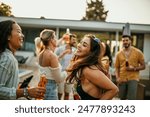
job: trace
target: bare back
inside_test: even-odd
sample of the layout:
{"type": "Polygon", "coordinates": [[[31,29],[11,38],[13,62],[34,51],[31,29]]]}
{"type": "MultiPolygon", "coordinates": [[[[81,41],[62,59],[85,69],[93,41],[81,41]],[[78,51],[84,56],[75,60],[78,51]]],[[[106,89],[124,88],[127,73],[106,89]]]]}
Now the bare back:
{"type": "Polygon", "coordinates": [[[55,68],[59,66],[58,58],[57,57],[51,50],[46,49],[40,53],[39,58],[39,65],[43,67],[50,67],[55,68]]]}

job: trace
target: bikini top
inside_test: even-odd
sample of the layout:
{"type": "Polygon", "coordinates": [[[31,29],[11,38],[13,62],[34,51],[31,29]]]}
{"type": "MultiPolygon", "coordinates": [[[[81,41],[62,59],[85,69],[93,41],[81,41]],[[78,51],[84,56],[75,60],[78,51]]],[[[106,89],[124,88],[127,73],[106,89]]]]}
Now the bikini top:
{"type": "Polygon", "coordinates": [[[78,94],[80,95],[81,100],[99,100],[99,99],[91,96],[83,90],[81,85],[80,81],[78,81],[76,89],[78,94]]]}

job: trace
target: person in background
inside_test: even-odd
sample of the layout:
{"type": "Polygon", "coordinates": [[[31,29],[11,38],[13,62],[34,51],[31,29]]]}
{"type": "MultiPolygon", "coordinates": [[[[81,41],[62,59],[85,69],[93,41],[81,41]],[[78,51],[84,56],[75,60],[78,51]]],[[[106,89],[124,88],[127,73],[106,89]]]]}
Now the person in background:
{"type": "Polygon", "coordinates": [[[40,54],[39,55],[39,66],[41,74],[45,74],[46,78],[48,81],[46,85],[46,91],[45,98],[43,99],[48,100],[58,100],[58,89],[57,84],[63,82],[65,77],[66,72],[62,72],[61,74],[61,64],[60,66],[59,61],[57,56],[54,52],[57,45],[55,44],[57,43],[56,36],[54,31],[49,29],[45,29],[43,30],[42,30],[40,34],[40,38],[44,46],[44,48],[40,54]]]}
{"type": "Polygon", "coordinates": [[[119,87],[119,98],[122,100],[128,99],[129,100],[136,100],[137,88],[138,83],[139,79],[139,72],[140,70],[144,70],[145,68],[144,56],[142,52],[138,49],[132,46],[131,45],[131,35],[129,29],[129,25],[127,24],[123,31],[122,39],[123,47],[116,55],[115,66],[116,79],[119,87]]]}
{"type": "Polygon", "coordinates": [[[110,71],[110,69],[112,62],[112,58],[110,49],[109,45],[103,42],[101,42],[100,46],[101,44],[101,51],[102,49],[101,55],[99,59],[99,61],[101,61],[105,69],[108,73],[108,76],[111,80],[111,75],[109,71],[110,71]]]}
{"type": "Polygon", "coordinates": [[[137,88],[138,83],[139,79],[139,71],[145,69],[145,66],[144,57],[141,51],[138,49],[132,46],[131,45],[131,37],[123,37],[122,39],[123,45],[123,49],[116,54],[115,66],[116,80],[118,84],[119,88],[119,98],[122,100],[128,99],[129,100],[136,100],[137,88]]]}
{"type": "Polygon", "coordinates": [[[70,65],[67,69],[68,74],[69,74],[67,78],[66,77],[66,82],[70,83],[74,83],[77,84],[76,88],[77,92],[82,100],[101,100],[112,99],[118,92],[118,87],[107,77],[105,73],[106,73],[102,66],[102,63],[98,61],[100,55],[100,51],[101,53],[99,42],[100,44],[100,40],[95,38],[93,35],[89,34],[90,35],[85,35],[84,37],[78,45],[77,48],[77,52],[76,50],[75,55],[70,65]]]}
{"type": "Polygon", "coordinates": [[[16,21],[10,20],[0,21],[0,99],[12,100],[17,99],[21,97],[23,97],[30,98],[28,97],[35,98],[40,98],[44,97],[45,92],[45,88],[36,87],[34,88],[19,88],[19,76],[18,63],[15,57],[14,56],[17,49],[21,48],[23,44],[24,35],[22,34],[22,30],[21,28],[16,21]]]}
{"type": "MultiPolygon", "coordinates": [[[[76,40],[77,36],[74,34],[69,34],[69,38],[68,36],[69,39],[66,39],[69,41],[66,41],[64,45],[60,46],[57,48],[56,48],[55,52],[58,57],[59,60],[61,65],[62,65],[62,71],[66,71],[66,69],[69,64],[71,59],[74,54],[74,53],[76,50],[77,49],[73,46],[76,45],[76,40]]],[[[69,95],[71,91],[72,87],[73,86],[67,83],[63,82],[59,84],[58,87],[58,95],[59,99],[62,99],[62,97],[64,92],[64,97],[63,99],[68,100],[69,99],[69,95]]]]}

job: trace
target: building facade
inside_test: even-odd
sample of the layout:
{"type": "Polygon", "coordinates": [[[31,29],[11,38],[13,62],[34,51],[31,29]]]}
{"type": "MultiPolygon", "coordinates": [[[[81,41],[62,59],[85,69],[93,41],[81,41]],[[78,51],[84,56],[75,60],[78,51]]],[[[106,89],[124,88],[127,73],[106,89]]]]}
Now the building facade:
{"type": "MultiPolygon", "coordinates": [[[[56,35],[58,39],[65,33],[67,28],[69,28],[71,33],[75,33],[77,35],[78,39],[78,41],[82,38],[84,34],[91,33],[95,35],[103,41],[107,42],[110,46],[113,57],[115,57],[116,52],[122,47],[121,41],[122,29],[122,27],[126,24],[124,23],[105,22],[95,21],[86,21],[70,20],[50,19],[31,18],[13,17],[0,17],[0,21],[11,19],[13,19],[19,23],[23,30],[23,34],[25,35],[25,40],[23,48],[21,48],[21,50],[26,51],[33,51],[35,50],[34,41],[35,38],[38,37],[41,31],[46,28],[52,29],[56,31],[56,35]]],[[[133,39],[132,43],[133,41],[132,45],[140,49],[144,54],[146,65],[146,70],[142,71],[142,76],[147,77],[148,77],[150,73],[150,66],[148,66],[148,62],[150,62],[150,55],[148,51],[150,51],[150,24],[130,24],[131,34],[133,39]]]]}

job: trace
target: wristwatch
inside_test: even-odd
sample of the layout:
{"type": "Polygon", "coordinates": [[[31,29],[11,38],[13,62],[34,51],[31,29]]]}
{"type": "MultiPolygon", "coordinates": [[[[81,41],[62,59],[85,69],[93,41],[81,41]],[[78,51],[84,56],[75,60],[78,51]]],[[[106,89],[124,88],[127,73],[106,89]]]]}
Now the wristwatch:
{"type": "Polygon", "coordinates": [[[23,89],[24,93],[24,95],[28,100],[32,100],[31,99],[29,96],[28,89],[26,88],[23,89]]]}

